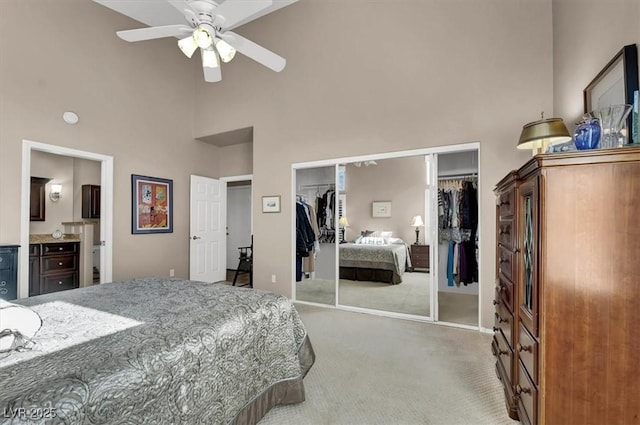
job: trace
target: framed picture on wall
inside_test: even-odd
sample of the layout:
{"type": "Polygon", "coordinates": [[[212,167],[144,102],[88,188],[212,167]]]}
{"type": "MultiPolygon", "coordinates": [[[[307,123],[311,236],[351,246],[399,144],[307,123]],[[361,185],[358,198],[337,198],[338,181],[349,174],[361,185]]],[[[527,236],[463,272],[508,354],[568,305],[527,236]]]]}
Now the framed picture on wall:
{"type": "Polygon", "coordinates": [[[280,213],[280,198],[279,194],[274,196],[262,196],[262,213],[280,213]]]}
{"type": "Polygon", "coordinates": [[[167,233],[173,233],[173,184],[172,180],[131,174],[132,192],[132,234],[167,233]]]}
{"type": "MultiPolygon", "coordinates": [[[[583,91],[584,112],[587,113],[612,105],[627,104],[633,105],[634,99],[634,92],[638,90],[638,63],[637,48],[635,44],[631,44],[623,47],[595,77],[583,91]]],[[[632,129],[632,116],[631,113],[627,119],[627,128],[632,129]]]]}
{"type": "Polygon", "coordinates": [[[372,217],[380,218],[391,217],[391,201],[372,201],[372,217]]]}

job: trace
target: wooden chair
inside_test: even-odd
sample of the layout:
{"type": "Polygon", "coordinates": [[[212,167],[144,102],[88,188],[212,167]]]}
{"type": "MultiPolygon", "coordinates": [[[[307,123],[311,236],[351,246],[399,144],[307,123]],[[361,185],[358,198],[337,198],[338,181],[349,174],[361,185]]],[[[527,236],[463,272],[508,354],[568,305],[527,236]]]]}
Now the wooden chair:
{"type": "Polygon", "coordinates": [[[253,236],[251,239],[251,245],[246,247],[239,247],[239,261],[233,281],[232,286],[236,286],[237,279],[239,275],[249,274],[249,283],[245,285],[238,285],[241,286],[248,286],[253,287],[252,259],[253,251],[252,244],[253,246],[253,236]]]}

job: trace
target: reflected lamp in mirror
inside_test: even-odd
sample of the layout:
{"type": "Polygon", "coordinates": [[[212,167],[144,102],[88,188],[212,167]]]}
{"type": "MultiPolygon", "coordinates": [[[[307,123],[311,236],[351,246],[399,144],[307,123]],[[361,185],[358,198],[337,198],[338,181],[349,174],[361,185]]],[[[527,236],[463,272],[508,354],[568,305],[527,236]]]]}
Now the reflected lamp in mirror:
{"type": "Polygon", "coordinates": [[[345,234],[346,227],[350,227],[346,216],[341,216],[339,219],[338,223],[340,228],[341,234],[341,238],[340,243],[346,243],[345,234]]]}
{"type": "Polygon", "coordinates": [[[416,235],[416,239],[415,244],[419,244],[419,227],[424,225],[424,224],[420,215],[419,215],[412,217],[412,221],[411,226],[416,228],[415,229],[416,235]]]}
{"type": "Polygon", "coordinates": [[[566,142],[570,141],[572,138],[566,126],[561,118],[554,118],[544,119],[543,113],[541,119],[524,125],[517,145],[517,149],[531,149],[533,155],[545,152],[548,145],[566,142]]]}
{"type": "Polygon", "coordinates": [[[50,192],[49,196],[51,200],[51,201],[56,202],[60,199],[61,195],[62,185],[58,184],[52,184],[50,188],[50,192]]]}

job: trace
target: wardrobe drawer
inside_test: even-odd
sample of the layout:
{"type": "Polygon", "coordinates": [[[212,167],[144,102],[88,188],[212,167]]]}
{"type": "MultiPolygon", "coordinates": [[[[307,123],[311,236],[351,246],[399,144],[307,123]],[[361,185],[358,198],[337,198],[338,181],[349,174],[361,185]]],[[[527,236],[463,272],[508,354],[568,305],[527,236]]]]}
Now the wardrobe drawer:
{"type": "Polygon", "coordinates": [[[513,313],[514,297],[514,284],[510,281],[502,276],[500,276],[496,283],[496,289],[495,287],[496,295],[496,299],[500,299],[507,307],[513,313]]]}
{"type": "Polygon", "coordinates": [[[58,256],[43,257],[41,258],[40,271],[43,275],[48,272],[57,271],[76,270],[78,257],[77,255],[62,255],[58,256]]]}
{"type": "Polygon", "coordinates": [[[500,219],[498,225],[498,242],[503,245],[509,248],[513,248],[514,244],[515,234],[515,230],[513,224],[514,223],[512,219],[500,219]]]}
{"type": "Polygon", "coordinates": [[[78,280],[78,274],[75,272],[70,272],[44,277],[41,278],[41,294],[55,292],[77,288],[79,287],[78,280]]]}
{"type": "Polygon", "coordinates": [[[536,386],[530,381],[528,374],[524,369],[523,365],[520,362],[518,369],[518,383],[516,386],[516,395],[518,402],[518,408],[519,418],[522,423],[527,425],[532,424],[537,424],[537,410],[538,394],[536,386]]]}
{"type": "Polygon", "coordinates": [[[513,215],[514,211],[515,197],[515,193],[513,189],[502,193],[498,196],[497,203],[500,217],[510,216],[513,215]]]}
{"type": "Polygon", "coordinates": [[[506,340],[501,332],[495,332],[492,347],[493,354],[500,360],[505,370],[506,376],[510,384],[512,382],[512,378],[511,374],[512,368],[513,353],[506,340]]]}
{"type": "Polygon", "coordinates": [[[510,250],[500,245],[499,254],[499,258],[497,259],[499,264],[499,269],[502,274],[511,280],[513,280],[513,271],[514,253],[510,250]]]}
{"type": "Polygon", "coordinates": [[[513,331],[513,317],[511,313],[507,310],[503,303],[499,303],[496,307],[496,311],[494,313],[495,324],[494,327],[501,330],[505,338],[511,346],[513,331]]]}
{"type": "Polygon", "coordinates": [[[65,253],[75,253],[78,251],[77,246],[78,248],[78,243],[69,242],[71,243],[54,243],[42,244],[42,254],[43,256],[60,254],[65,253]]]}
{"type": "Polygon", "coordinates": [[[516,347],[518,355],[524,366],[526,371],[533,382],[533,383],[538,384],[538,344],[534,337],[530,335],[530,334],[522,323],[519,323],[519,342],[516,347]]]}

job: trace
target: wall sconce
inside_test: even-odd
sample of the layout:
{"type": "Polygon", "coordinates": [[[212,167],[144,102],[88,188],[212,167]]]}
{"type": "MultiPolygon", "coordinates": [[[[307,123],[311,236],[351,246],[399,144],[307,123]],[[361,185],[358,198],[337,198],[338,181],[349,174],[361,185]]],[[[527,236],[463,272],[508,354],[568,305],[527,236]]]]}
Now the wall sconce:
{"type": "Polygon", "coordinates": [[[416,236],[416,240],[415,245],[419,244],[419,227],[424,225],[423,221],[420,215],[418,215],[413,217],[411,226],[415,227],[416,236]]]}
{"type": "Polygon", "coordinates": [[[62,185],[58,184],[52,184],[50,188],[50,192],[49,196],[51,200],[51,201],[56,202],[60,199],[61,195],[61,193],[62,185]]]}
{"type": "Polygon", "coordinates": [[[532,154],[534,155],[545,152],[549,143],[563,143],[571,140],[572,138],[561,118],[554,118],[544,119],[544,115],[541,113],[541,119],[524,125],[517,145],[517,149],[532,149],[532,154]]]}
{"type": "Polygon", "coordinates": [[[341,234],[341,238],[340,243],[346,243],[345,234],[346,227],[350,227],[347,219],[346,216],[341,216],[338,223],[340,227],[341,234]]]}

